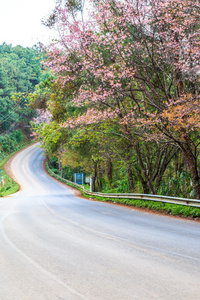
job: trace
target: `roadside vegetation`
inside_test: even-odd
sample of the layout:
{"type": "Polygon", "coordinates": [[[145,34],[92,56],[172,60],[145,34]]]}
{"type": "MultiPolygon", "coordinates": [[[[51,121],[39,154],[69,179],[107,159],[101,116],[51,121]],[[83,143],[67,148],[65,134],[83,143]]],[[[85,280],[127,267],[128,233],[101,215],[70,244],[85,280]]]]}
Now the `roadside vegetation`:
{"type": "Polygon", "coordinates": [[[6,184],[1,183],[0,190],[0,197],[2,197],[12,194],[16,193],[19,189],[19,185],[14,181],[10,178],[4,170],[1,171],[1,176],[2,176],[5,183],[6,184]]]}

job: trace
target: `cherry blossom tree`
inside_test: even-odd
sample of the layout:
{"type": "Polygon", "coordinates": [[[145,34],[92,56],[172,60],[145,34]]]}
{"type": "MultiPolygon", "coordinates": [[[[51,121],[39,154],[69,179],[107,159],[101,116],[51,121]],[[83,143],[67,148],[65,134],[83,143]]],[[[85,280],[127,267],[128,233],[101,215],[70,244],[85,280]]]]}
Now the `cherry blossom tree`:
{"type": "Polygon", "coordinates": [[[33,118],[32,121],[34,123],[37,125],[44,124],[44,123],[46,124],[50,124],[51,115],[49,111],[48,110],[38,109],[36,110],[37,114],[37,117],[33,118]]]}
{"type": "Polygon", "coordinates": [[[154,160],[154,166],[160,166],[163,161],[162,171],[157,169],[157,173],[163,174],[169,162],[166,158],[166,153],[172,153],[168,156],[172,158],[177,148],[181,149],[192,176],[195,198],[200,198],[200,191],[198,165],[199,135],[200,118],[199,109],[199,63],[200,49],[199,30],[200,5],[198,1],[152,0],[121,1],[114,0],[110,1],[99,1],[94,3],[94,12],[88,21],[84,22],[82,18],[76,18],[67,7],[58,6],[54,11],[60,34],[60,40],[57,46],[54,45],[49,53],[49,59],[46,65],[51,68],[56,75],[56,79],[62,86],[69,85],[73,86],[73,92],[68,99],[70,104],[80,108],[80,116],[69,118],[62,125],[63,127],[74,128],[80,125],[87,125],[112,120],[118,124],[120,132],[133,148],[139,161],[138,175],[151,192],[155,192],[152,178],[157,179],[152,174],[145,158],[144,143],[141,138],[147,143],[156,142],[163,146],[165,150],[162,157],[154,160]],[[174,152],[170,150],[172,144],[174,148],[174,152]]]}

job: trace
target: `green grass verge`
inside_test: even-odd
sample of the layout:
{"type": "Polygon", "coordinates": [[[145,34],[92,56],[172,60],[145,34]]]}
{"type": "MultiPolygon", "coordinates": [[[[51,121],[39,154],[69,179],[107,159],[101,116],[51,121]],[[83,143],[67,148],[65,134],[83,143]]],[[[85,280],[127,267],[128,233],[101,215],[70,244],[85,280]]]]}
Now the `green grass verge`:
{"type": "Polygon", "coordinates": [[[5,182],[5,183],[4,187],[2,184],[0,187],[0,197],[2,197],[12,194],[16,193],[19,189],[19,185],[8,176],[4,170],[1,171],[3,172],[1,172],[5,182]]]}
{"type": "MultiPolygon", "coordinates": [[[[59,180],[61,181],[67,185],[71,186],[81,191],[82,195],[87,198],[91,198],[98,201],[114,203],[141,208],[148,209],[148,210],[161,212],[175,216],[179,216],[189,218],[187,217],[193,218],[195,219],[200,218],[200,209],[198,208],[193,207],[189,206],[166,203],[151,201],[139,200],[131,199],[111,198],[107,198],[90,195],[86,194],[83,190],[83,189],[76,186],[72,183],[67,183],[63,180],[59,180]]],[[[46,161],[46,168],[49,174],[53,177],[57,179],[58,179],[54,174],[51,170],[46,161]]]]}
{"type": "Polygon", "coordinates": [[[5,184],[5,185],[0,184],[0,197],[3,197],[12,194],[16,193],[19,189],[20,188],[18,184],[11,178],[8,175],[5,171],[4,168],[5,163],[7,162],[9,158],[17,152],[25,147],[34,143],[35,142],[31,142],[29,143],[25,143],[21,144],[20,150],[19,148],[14,152],[13,152],[8,155],[1,161],[0,160],[1,177],[3,177],[5,184]]]}

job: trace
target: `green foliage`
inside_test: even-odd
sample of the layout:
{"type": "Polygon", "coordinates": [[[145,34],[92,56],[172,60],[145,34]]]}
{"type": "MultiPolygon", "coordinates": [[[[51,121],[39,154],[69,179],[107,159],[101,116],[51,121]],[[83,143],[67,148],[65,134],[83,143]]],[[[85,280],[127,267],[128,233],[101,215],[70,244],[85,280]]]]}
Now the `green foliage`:
{"type": "MultiPolygon", "coordinates": [[[[51,168],[49,168],[47,161],[46,163],[46,169],[51,176],[57,179],[58,179],[57,175],[56,177],[57,173],[56,175],[51,168]]],[[[82,191],[82,188],[81,187],[77,187],[76,185],[69,181],[67,184],[68,185],[72,187],[74,187],[79,190],[82,191]]],[[[64,183],[66,184],[66,180],[64,179],[59,178],[59,180],[64,183]]]]}
{"type": "MultiPolygon", "coordinates": [[[[101,180],[103,181],[103,185],[102,192],[105,193],[127,193],[129,189],[128,181],[127,176],[126,174],[123,174],[123,172],[120,172],[120,175],[117,180],[114,179],[111,187],[109,186],[107,181],[105,179],[101,180]]],[[[116,178],[118,177],[116,176],[115,176],[116,178]]]]}
{"type": "Polygon", "coordinates": [[[4,197],[4,196],[12,194],[18,191],[19,189],[19,185],[10,178],[5,172],[5,171],[0,172],[2,173],[1,175],[3,176],[5,183],[5,185],[0,185],[0,197],[4,197]]]}
{"type": "Polygon", "coordinates": [[[26,95],[40,82],[42,75],[42,67],[40,61],[42,59],[43,55],[39,49],[31,48],[24,48],[20,46],[13,47],[4,43],[5,44],[0,45],[0,133],[5,133],[3,132],[8,131],[10,126],[12,127],[18,123],[26,123],[23,125],[28,125],[28,121],[33,117],[33,112],[27,106],[27,99],[26,95]]]}
{"type": "Polygon", "coordinates": [[[21,131],[19,130],[14,130],[13,132],[12,130],[10,134],[5,134],[0,136],[0,153],[6,152],[4,153],[13,152],[24,139],[24,136],[23,136],[21,131]]]}
{"type": "Polygon", "coordinates": [[[189,197],[192,198],[193,196],[193,190],[191,178],[190,174],[184,170],[179,170],[172,178],[168,179],[163,178],[163,180],[158,191],[158,194],[163,195],[167,195],[177,197],[181,197],[185,198],[189,197]]]}
{"type": "Polygon", "coordinates": [[[67,166],[62,167],[61,164],[59,164],[58,158],[54,156],[48,158],[48,161],[52,171],[53,172],[58,175],[65,179],[72,181],[73,179],[73,174],[75,173],[79,173],[81,171],[80,168],[75,167],[71,167],[67,166]]]}
{"type": "Polygon", "coordinates": [[[0,45],[0,66],[3,65],[4,77],[5,86],[9,87],[9,92],[27,92],[34,86],[39,83],[41,74],[41,67],[40,62],[42,55],[38,50],[29,48],[24,48],[20,46],[13,47],[4,43],[4,44],[0,45]]]}
{"type": "Polygon", "coordinates": [[[59,124],[55,123],[57,122],[53,122],[50,124],[46,124],[48,123],[42,124],[44,123],[37,125],[33,123],[32,124],[32,130],[35,131],[42,140],[42,144],[45,149],[46,153],[51,156],[58,150],[60,144],[61,132],[59,124]]]}

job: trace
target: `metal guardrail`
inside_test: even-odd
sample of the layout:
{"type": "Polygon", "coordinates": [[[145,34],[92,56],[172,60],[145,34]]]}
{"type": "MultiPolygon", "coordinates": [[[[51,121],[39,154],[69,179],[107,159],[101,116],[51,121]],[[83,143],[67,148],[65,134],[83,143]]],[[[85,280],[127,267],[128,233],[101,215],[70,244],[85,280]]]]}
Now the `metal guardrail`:
{"type": "Polygon", "coordinates": [[[107,198],[112,198],[131,199],[148,201],[152,201],[165,203],[169,203],[173,204],[182,205],[200,208],[200,200],[194,199],[181,198],[175,197],[158,195],[146,194],[123,193],[107,193],[91,192],[85,189],[85,187],[81,185],[72,182],[63,178],[56,174],[49,168],[50,173],[51,173],[60,180],[70,184],[71,185],[76,186],[79,188],[83,189],[84,193],[89,195],[107,198]]]}

